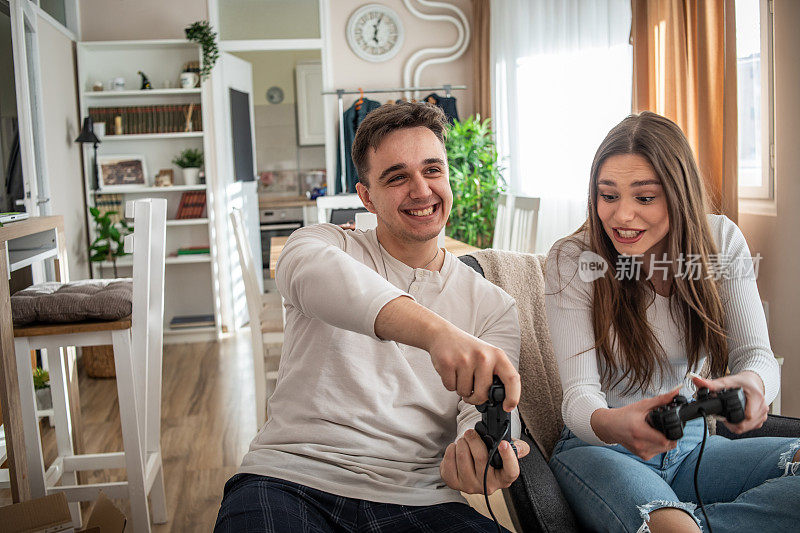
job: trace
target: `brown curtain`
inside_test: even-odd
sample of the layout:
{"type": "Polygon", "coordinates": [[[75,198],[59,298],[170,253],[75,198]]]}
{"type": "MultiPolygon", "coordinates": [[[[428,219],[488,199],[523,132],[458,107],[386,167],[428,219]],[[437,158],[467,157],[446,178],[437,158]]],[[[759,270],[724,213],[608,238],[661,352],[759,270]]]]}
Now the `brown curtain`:
{"type": "Polygon", "coordinates": [[[738,217],[737,95],[734,0],[632,0],[633,90],[633,112],[649,110],[670,118],[682,128],[694,151],[704,178],[712,212],[725,214],[735,222],[738,217]]]}
{"type": "Polygon", "coordinates": [[[474,98],[475,113],[483,119],[491,117],[491,91],[490,36],[490,0],[473,0],[472,4],[473,10],[473,29],[472,44],[473,48],[474,98]]]}

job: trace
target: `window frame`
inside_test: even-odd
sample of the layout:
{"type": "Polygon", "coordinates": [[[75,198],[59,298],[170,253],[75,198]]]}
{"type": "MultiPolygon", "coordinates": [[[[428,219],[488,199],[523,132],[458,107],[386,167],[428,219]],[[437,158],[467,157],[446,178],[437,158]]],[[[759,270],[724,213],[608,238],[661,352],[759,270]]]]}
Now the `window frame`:
{"type": "MultiPolygon", "coordinates": [[[[761,184],[757,186],[737,186],[740,199],[749,200],[775,201],[775,151],[774,128],[774,43],[773,0],[759,0],[761,59],[761,132],[762,157],[761,166],[761,184]]],[[[737,155],[737,168],[739,163],[737,155]]]]}

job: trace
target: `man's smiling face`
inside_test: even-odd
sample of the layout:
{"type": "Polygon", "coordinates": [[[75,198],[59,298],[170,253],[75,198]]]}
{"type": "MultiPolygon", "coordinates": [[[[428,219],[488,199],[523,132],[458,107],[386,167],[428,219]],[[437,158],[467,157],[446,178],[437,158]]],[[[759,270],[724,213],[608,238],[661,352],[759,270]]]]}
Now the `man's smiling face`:
{"type": "Polygon", "coordinates": [[[357,191],[367,209],[377,215],[379,222],[394,239],[405,243],[424,242],[436,238],[446,223],[452,206],[453,198],[450,186],[446,152],[443,145],[432,131],[425,127],[402,128],[388,134],[375,150],[369,150],[369,169],[367,177],[369,188],[358,182],[357,191]]]}

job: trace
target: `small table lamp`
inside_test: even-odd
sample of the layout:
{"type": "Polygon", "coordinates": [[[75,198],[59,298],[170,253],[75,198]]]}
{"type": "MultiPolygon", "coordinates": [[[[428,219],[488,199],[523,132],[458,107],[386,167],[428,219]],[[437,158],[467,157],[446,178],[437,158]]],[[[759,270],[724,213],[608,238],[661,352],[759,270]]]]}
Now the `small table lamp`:
{"type": "Polygon", "coordinates": [[[82,129],[79,135],[74,142],[85,143],[93,143],[94,152],[93,169],[93,188],[97,190],[99,184],[97,170],[97,146],[101,141],[95,134],[93,128],[93,121],[91,117],[86,117],[84,120],[82,129]]]}

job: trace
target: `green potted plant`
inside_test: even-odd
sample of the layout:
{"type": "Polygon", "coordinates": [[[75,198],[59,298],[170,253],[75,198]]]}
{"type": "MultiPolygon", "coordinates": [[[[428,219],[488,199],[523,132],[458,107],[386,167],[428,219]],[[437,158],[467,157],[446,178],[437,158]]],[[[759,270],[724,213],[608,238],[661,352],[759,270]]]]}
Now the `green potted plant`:
{"type": "Polygon", "coordinates": [[[458,121],[449,126],[445,145],[449,162],[450,182],[454,197],[452,210],[447,226],[449,236],[461,241],[480,248],[491,247],[495,226],[498,196],[505,188],[497,161],[498,157],[490,125],[490,119],[482,120],[477,116],[458,121]]]}
{"type": "Polygon", "coordinates": [[[33,377],[34,387],[36,395],[37,407],[39,411],[47,410],[52,408],[52,398],[49,381],[49,372],[38,367],[33,372],[33,377]]]}
{"type": "Polygon", "coordinates": [[[90,207],[90,212],[94,220],[96,238],[89,246],[90,261],[97,262],[110,261],[112,265],[114,277],[118,278],[117,265],[116,261],[118,257],[125,255],[124,248],[124,236],[131,232],[132,229],[124,219],[117,222],[113,219],[117,212],[112,210],[102,213],[95,207],[90,207]]]}
{"type": "Polygon", "coordinates": [[[199,149],[188,148],[184,150],[171,161],[182,170],[185,185],[194,185],[198,184],[199,171],[204,162],[203,152],[199,149]]]}
{"type": "Polygon", "coordinates": [[[202,49],[202,64],[200,72],[201,79],[206,79],[210,74],[219,56],[219,53],[216,41],[217,34],[212,28],[208,21],[198,21],[185,28],[185,33],[188,40],[199,44],[202,49]]]}

